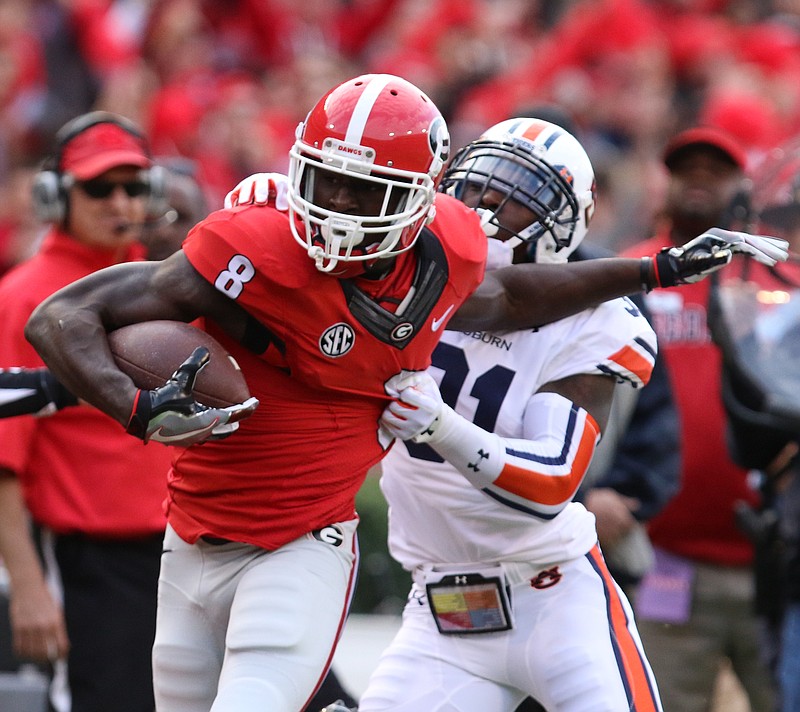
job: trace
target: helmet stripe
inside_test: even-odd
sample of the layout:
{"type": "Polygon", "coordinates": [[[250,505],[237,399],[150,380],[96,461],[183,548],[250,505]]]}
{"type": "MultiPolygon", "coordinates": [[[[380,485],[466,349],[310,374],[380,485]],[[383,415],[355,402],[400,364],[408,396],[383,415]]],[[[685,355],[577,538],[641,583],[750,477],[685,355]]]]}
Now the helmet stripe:
{"type": "Polygon", "coordinates": [[[562,131],[554,130],[552,134],[545,140],[544,145],[545,149],[549,149],[555,141],[558,138],[562,135],[562,131]]]}
{"type": "Polygon", "coordinates": [[[530,124],[530,126],[523,132],[522,137],[532,142],[546,129],[553,127],[542,121],[535,121],[530,124]]]}
{"type": "Polygon", "coordinates": [[[345,135],[345,143],[357,145],[361,144],[365,127],[373,107],[380,93],[393,78],[389,75],[374,75],[363,91],[357,102],[345,135]]]}
{"type": "Polygon", "coordinates": [[[559,131],[557,126],[541,120],[534,120],[525,130],[521,136],[532,143],[546,130],[551,130],[551,134],[543,141],[543,145],[546,149],[550,147],[558,137],[562,135],[562,131],[559,131]]]}

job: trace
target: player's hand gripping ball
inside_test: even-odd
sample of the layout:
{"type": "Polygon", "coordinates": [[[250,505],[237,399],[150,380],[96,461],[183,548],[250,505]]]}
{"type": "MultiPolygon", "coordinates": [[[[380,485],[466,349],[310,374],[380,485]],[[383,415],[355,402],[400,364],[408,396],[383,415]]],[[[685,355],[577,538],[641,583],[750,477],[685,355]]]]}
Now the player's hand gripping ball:
{"type": "Polygon", "coordinates": [[[137,324],[122,328],[109,334],[110,347],[119,368],[130,376],[139,389],[136,395],[127,428],[128,432],[146,441],[153,440],[166,444],[184,447],[210,440],[226,438],[238,429],[240,421],[253,413],[259,401],[251,397],[239,366],[217,341],[204,332],[182,322],[157,321],[137,324]]]}
{"type": "Polygon", "coordinates": [[[196,347],[203,346],[208,349],[210,358],[197,375],[193,390],[194,397],[201,404],[212,407],[223,408],[246,401],[250,396],[249,388],[238,364],[219,342],[205,332],[184,322],[160,320],[129,325],[109,333],[109,344],[118,367],[130,377],[139,388],[148,390],[160,387],[169,379],[196,347]]]}

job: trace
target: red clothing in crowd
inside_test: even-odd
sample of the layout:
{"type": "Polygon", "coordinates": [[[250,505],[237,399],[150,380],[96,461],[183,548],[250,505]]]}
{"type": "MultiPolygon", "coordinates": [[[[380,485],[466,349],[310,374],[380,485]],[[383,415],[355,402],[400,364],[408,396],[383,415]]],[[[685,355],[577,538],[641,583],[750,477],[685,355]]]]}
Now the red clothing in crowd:
{"type": "MultiPolygon", "coordinates": [[[[49,417],[22,416],[0,420],[0,467],[13,471],[19,478],[29,509],[36,522],[60,534],[79,532],[101,538],[123,538],[144,536],[164,531],[163,503],[166,493],[166,478],[173,449],[157,444],[145,445],[125,432],[117,422],[92,407],[83,405],[63,410],[49,417]]],[[[0,283],[0,366],[38,367],[44,364],[23,336],[23,327],[33,309],[56,290],[114,262],[111,254],[87,247],[57,230],[52,230],[35,256],[8,272],[0,283]]],[[[136,258],[138,247],[126,254],[126,260],[136,258]]]]}
{"type": "MultiPolygon", "coordinates": [[[[707,323],[707,311],[710,283],[705,281],[666,290],[657,290],[647,295],[647,305],[651,311],[653,327],[658,337],[659,357],[665,359],[681,423],[682,459],[681,486],[679,492],[649,524],[649,533],[654,544],[672,553],[697,560],[734,566],[750,564],[753,553],[752,544],[737,527],[734,517],[734,505],[739,499],[756,504],[759,495],[748,485],[746,471],[734,464],[729,455],[725,439],[726,423],[721,394],[721,354],[711,339],[707,323]]],[[[622,256],[635,257],[651,255],[662,247],[673,245],[664,233],[630,248],[622,256]]]]}

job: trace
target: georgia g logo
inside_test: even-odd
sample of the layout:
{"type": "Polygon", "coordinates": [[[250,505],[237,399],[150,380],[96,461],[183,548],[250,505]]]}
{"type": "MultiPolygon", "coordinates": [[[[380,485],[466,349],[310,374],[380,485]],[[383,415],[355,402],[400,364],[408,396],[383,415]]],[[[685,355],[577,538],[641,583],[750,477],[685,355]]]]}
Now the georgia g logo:
{"type": "Polygon", "coordinates": [[[331,326],[324,331],[319,340],[319,347],[321,352],[325,355],[331,358],[337,358],[342,356],[349,352],[353,346],[355,341],[355,334],[353,329],[347,323],[338,323],[331,326]]]}
{"type": "Polygon", "coordinates": [[[331,524],[321,529],[312,531],[311,533],[314,538],[319,541],[336,547],[341,546],[344,541],[344,534],[341,528],[335,524],[331,524]]]}
{"type": "Polygon", "coordinates": [[[428,131],[429,147],[434,158],[429,171],[429,175],[433,177],[437,176],[444,166],[446,165],[450,155],[450,138],[447,126],[443,118],[441,116],[434,119],[431,124],[428,131]]]}
{"type": "Polygon", "coordinates": [[[405,322],[398,325],[392,330],[391,335],[392,340],[397,341],[402,341],[408,339],[412,335],[414,328],[412,324],[407,322],[405,322]]]}

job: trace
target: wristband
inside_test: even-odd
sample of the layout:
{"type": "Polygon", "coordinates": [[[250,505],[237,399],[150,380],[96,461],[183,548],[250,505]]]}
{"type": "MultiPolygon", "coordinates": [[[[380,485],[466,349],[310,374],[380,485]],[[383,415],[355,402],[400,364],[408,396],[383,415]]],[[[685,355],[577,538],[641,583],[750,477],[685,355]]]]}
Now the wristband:
{"type": "Polygon", "coordinates": [[[144,440],[147,435],[147,429],[150,419],[152,408],[152,401],[149,391],[142,391],[140,388],[136,393],[133,404],[131,414],[126,427],[126,432],[144,440]]]}
{"type": "Polygon", "coordinates": [[[664,247],[656,255],[652,257],[653,270],[654,274],[653,282],[656,287],[663,288],[673,287],[682,284],[686,284],[688,280],[685,276],[681,276],[681,262],[677,259],[680,257],[685,261],[684,253],[680,252],[676,255],[673,254],[673,250],[677,251],[683,248],[674,248],[664,247]]]}
{"type": "Polygon", "coordinates": [[[657,279],[653,279],[652,269],[653,259],[652,257],[647,256],[640,259],[640,287],[643,292],[648,293],[654,288],[654,281],[657,285],[657,279]]]}

